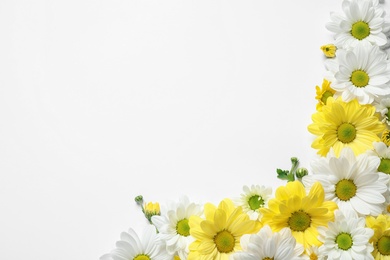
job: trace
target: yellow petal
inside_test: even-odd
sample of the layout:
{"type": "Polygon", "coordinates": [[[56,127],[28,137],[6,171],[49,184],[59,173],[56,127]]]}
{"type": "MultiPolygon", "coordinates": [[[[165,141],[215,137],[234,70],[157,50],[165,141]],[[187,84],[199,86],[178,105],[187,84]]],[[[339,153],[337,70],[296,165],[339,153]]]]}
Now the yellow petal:
{"type": "Polygon", "coordinates": [[[215,211],[214,220],[215,229],[218,231],[222,230],[226,228],[226,224],[227,218],[226,212],[220,209],[218,209],[215,211]]]}
{"type": "Polygon", "coordinates": [[[211,238],[215,236],[219,230],[217,230],[215,224],[214,226],[214,222],[207,220],[205,220],[200,223],[200,226],[202,230],[206,235],[206,236],[211,238]]]}
{"type": "Polygon", "coordinates": [[[216,206],[210,203],[206,203],[204,206],[204,212],[206,219],[211,220],[215,219],[214,218],[214,214],[216,209],[216,206]]]}
{"type": "Polygon", "coordinates": [[[225,211],[227,215],[229,215],[234,211],[235,207],[233,202],[229,199],[225,199],[221,201],[218,207],[218,209],[224,210],[225,211]]]}
{"type": "Polygon", "coordinates": [[[205,240],[200,243],[197,249],[200,254],[211,254],[214,250],[218,250],[216,248],[216,246],[213,240],[205,240]]]}

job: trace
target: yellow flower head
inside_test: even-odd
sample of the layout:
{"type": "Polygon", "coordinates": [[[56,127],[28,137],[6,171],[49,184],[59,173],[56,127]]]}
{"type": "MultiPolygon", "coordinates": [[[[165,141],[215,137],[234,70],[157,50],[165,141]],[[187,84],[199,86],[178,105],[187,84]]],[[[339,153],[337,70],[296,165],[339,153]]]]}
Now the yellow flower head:
{"type": "Polygon", "coordinates": [[[262,226],[260,221],[250,220],[248,215],[244,212],[243,212],[241,207],[235,207],[232,201],[228,199],[224,199],[217,207],[210,203],[207,203],[204,208],[204,211],[206,219],[203,219],[197,216],[191,216],[189,220],[190,233],[195,239],[195,241],[189,245],[190,252],[188,256],[188,260],[196,260],[200,259],[209,260],[215,259],[228,260],[230,255],[235,252],[241,250],[240,239],[242,235],[256,233],[262,226]]]}
{"type": "Polygon", "coordinates": [[[370,216],[366,218],[366,226],[374,230],[374,234],[370,241],[374,247],[373,255],[376,260],[390,260],[390,216],[384,215],[379,215],[377,218],[370,216]]]}
{"type": "Polygon", "coordinates": [[[326,44],[328,45],[321,46],[321,49],[326,57],[332,58],[336,56],[335,55],[337,49],[335,45],[333,44],[326,44]]]}
{"type": "Polygon", "coordinates": [[[328,97],[333,97],[336,91],[330,87],[331,83],[328,81],[324,79],[322,85],[322,87],[316,86],[316,98],[318,101],[317,105],[316,106],[317,111],[320,111],[325,104],[326,106],[328,97]]]}
{"type": "Polygon", "coordinates": [[[148,219],[155,215],[160,215],[160,207],[159,203],[155,202],[157,203],[147,202],[149,203],[145,203],[144,207],[145,215],[148,219]]]}
{"type": "Polygon", "coordinates": [[[323,106],[322,110],[312,115],[313,123],[308,126],[308,131],[317,136],[311,147],[319,150],[317,153],[325,157],[330,149],[333,148],[337,158],[344,147],[350,147],[356,155],[363,153],[369,149],[373,149],[373,141],[380,141],[379,136],[385,128],[385,125],[381,122],[375,114],[375,107],[370,105],[361,105],[355,99],[347,103],[342,101],[341,97],[335,99],[328,97],[326,106],[323,106]]]}
{"type": "Polygon", "coordinates": [[[277,232],[286,227],[290,229],[297,242],[303,244],[305,248],[309,248],[311,246],[318,246],[322,244],[318,239],[318,232],[317,228],[320,226],[327,226],[328,222],[334,220],[334,210],[337,209],[337,204],[332,201],[324,201],[325,195],[322,185],[318,182],[313,185],[308,195],[302,183],[297,181],[287,183],[287,185],[279,187],[276,191],[276,197],[270,200],[267,208],[259,209],[263,215],[262,220],[263,224],[268,224],[276,232],[277,232]]]}

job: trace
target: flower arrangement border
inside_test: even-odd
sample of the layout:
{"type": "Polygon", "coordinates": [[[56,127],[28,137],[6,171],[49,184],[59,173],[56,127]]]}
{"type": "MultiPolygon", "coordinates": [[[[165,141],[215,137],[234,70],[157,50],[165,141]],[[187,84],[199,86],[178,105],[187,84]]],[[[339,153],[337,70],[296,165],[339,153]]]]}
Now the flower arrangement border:
{"type": "Polygon", "coordinates": [[[390,25],[381,0],[344,0],[341,5],[341,12],[332,12],[326,28],[334,34],[334,42],[320,47],[327,59],[324,64],[326,69],[322,86],[316,86],[316,111],[312,116],[312,121],[307,130],[316,137],[311,146],[319,153],[311,163],[311,171],[299,166],[299,159],[291,158],[292,167],[288,170],[276,169],[277,177],[287,181],[286,185],[278,187],[273,195],[271,187],[256,185],[244,186],[241,194],[235,198],[226,198],[217,205],[210,203],[202,205],[193,202],[184,196],[161,207],[159,203],[145,202],[142,196],[137,196],[135,200],[149,223],[142,234],[137,234],[132,228],[121,234],[114,250],[102,256],[100,260],[148,260],[209,259],[236,259],[240,260],[261,259],[287,260],[297,259],[390,259],[390,60],[388,50],[390,46],[390,25]]]}

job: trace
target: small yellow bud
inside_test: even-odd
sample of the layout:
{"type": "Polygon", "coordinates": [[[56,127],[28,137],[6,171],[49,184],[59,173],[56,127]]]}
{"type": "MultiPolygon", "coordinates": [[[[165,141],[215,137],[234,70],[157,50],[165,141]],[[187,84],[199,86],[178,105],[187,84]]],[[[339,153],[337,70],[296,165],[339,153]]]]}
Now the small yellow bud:
{"type": "Polygon", "coordinates": [[[180,260],[180,257],[177,255],[175,255],[174,258],[174,260],[180,260]]]}
{"type": "Polygon", "coordinates": [[[327,102],[328,97],[333,97],[333,96],[336,92],[335,90],[331,88],[331,82],[330,82],[325,79],[324,78],[322,85],[322,87],[316,86],[316,97],[315,97],[318,101],[317,105],[316,106],[317,111],[321,111],[323,106],[325,106],[327,102]]]}
{"type": "Polygon", "coordinates": [[[149,202],[147,204],[146,202],[144,206],[145,214],[154,215],[159,215],[160,213],[160,207],[159,203],[155,203],[149,202]]]}
{"type": "Polygon", "coordinates": [[[337,47],[333,44],[329,44],[321,46],[321,49],[326,57],[332,58],[336,56],[335,55],[337,47]]]}
{"type": "Polygon", "coordinates": [[[145,203],[143,207],[143,212],[147,220],[152,224],[152,220],[151,222],[152,216],[159,215],[161,214],[160,210],[160,206],[159,203],[155,203],[150,202],[146,203],[145,203]]]}

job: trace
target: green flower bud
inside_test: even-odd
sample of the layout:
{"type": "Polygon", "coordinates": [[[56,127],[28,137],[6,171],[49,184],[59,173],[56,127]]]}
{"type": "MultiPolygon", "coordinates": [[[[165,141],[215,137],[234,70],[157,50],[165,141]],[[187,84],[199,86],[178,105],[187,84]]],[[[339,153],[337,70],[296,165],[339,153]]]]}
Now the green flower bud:
{"type": "Polygon", "coordinates": [[[301,179],[302,178],[307,175],[308,175],[308,170],[305,168],[298,168],[296,172],[296,174],[297,178],[301,179]]]}
{"type": "Polygon", "coordinates": [[[141,195],[139,195],[135,197],[135,200],[137,204],[142,205],[143,203],[143,196],[141,195]]]}

